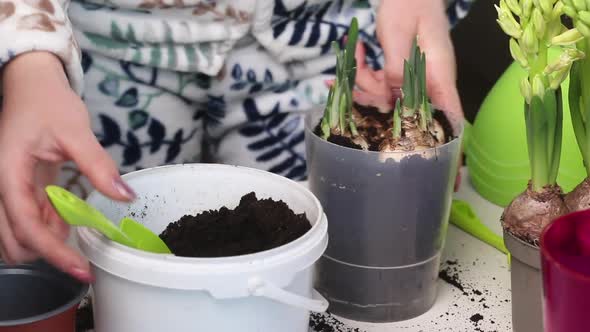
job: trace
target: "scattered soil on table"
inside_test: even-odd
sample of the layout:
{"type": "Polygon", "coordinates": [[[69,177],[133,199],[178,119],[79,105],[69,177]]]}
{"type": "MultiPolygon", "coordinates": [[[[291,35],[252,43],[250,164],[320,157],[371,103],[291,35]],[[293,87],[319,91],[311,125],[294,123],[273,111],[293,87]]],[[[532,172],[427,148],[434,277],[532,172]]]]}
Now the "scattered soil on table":
{"type": "Polygon", "coordinates": [[[477,323],[482,320],[483,320],[484,317],[480,314],[474,314],[474,315],[470,317],[470,320],[475,323],[477,323]]]}
{"type": "Polygon", "coordinates": [[[463,292],[464,295],[467,295],[467,292],[466,292],[464,287],[459,278],[459,274],[457,272],[453,272],[451,268],[447,267],[448,268],[442,269],[439,273],[439,278],[463,292]]]}
{"type": "Polygon", "coordinates": [[[256,194],[252,192],[243,196],[240,201],[239,206],[232,210],[224,206],[217,210],[205,211],[195,216],[187,215],[172,223],[159,235],[176,256],[192,257],[224,257],[250,254],[272,249],[294,241],[306,233],[312,227],[305,214],[296,214],[282,201],[277,201],[270,199],[257,199],[256,194]]]}
{"type": "Polygon", "coordinates": [[[346,325],[328,312],[324,314],[317,313],[313,313],[310,318],[310,328],[315,332],[363,332],[357,328],[353,328],[345,326],[346,325]]]}

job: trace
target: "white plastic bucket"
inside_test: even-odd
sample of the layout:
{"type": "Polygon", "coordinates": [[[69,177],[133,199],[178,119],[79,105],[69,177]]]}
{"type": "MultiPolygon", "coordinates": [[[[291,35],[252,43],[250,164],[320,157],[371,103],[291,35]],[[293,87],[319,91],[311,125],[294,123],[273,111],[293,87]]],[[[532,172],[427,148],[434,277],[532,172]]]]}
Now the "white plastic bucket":
{"type": "Polygon", "coordinates": [[[258,198],[271,198],[284,201],[296,214],[305,212],[313,227],[302,237],[281,247],[255,254],[222,258],[189,258],[146,253],[117,244],[91,229],[79,228],[77,232],[80,249],[90,260],[96,280],[93,286],[93,301],[96,332],[195,332],[232,331],[249,332],[300,332],[309,331],[309,311],[324,312],[327,308],[328,302],[313,289],[314,265],[327,248],[327,221],[319,202],[309,190],[286,178],[266,172],[242,167],[207,164],[192,164],[160,167],[127,174],[124,178],[138,194],[138,199],[130,205],[113,202],[94,191],[87,200],[115,222],[128,215],[143,223],[158,234],[170,223],[185,215],[226,206],[233,209],[243,195],[254,191],[258,198]]]}

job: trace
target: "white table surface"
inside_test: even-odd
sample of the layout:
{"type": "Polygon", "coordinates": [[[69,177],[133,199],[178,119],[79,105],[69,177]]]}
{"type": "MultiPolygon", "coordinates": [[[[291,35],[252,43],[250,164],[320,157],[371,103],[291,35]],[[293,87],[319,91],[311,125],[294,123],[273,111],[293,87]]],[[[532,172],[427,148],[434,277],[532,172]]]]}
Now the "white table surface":
{"type": "MultiPolygon", "coordinates": [[[[438,298],[433,308],[425,314],[414,319],[402,322],[383,324],[371,324],[351,321],[329,315],[313,318],[325,322],[332,327],[314,328],[318,332],[341,332],[386,332],[397,331],[430,332],[446,331],[461,332],[503,332],[512,331],[511,324],[510,277],[506,255],[453,226],[449,226],[442,269],[463,287],[463,292],[456,286],[439,279],[438,298]]],[[[469,202],[482,221],[495,232],[501,235],[500,216],[503,209],[490,203],[477,194],[471,185],[466,169],[463,169],[462,184],[455,197],[469,202]]]]}

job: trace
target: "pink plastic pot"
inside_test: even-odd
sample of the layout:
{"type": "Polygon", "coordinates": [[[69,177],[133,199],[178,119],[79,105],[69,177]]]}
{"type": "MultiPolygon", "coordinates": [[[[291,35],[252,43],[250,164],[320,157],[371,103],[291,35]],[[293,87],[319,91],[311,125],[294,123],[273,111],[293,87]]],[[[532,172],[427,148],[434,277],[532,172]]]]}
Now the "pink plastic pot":
{"type": "Polygon", "coordinates": [[[589,318],[590,308],[590,210],[568,214],[559,218],[546,228],[541,237],[541,249],[544,296],[544,312],[545,332],[586,332],[590,330],[590,322],[589,318]]]}

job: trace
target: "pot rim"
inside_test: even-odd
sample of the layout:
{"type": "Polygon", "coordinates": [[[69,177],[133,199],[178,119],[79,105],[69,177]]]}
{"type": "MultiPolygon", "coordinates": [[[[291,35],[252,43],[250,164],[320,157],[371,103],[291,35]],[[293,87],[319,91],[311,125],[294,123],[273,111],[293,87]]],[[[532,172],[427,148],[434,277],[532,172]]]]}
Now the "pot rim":
{"type": "MultiPolygon", "coordinates": [[[[66,312],[79,304],[87,294],[90,288],[89,284],[84,283],[80,283],[80,287],[78,292],[76,294],[71,300],[64,304],[63,304],[56,308],[41,314],[36,315],[31,317],[13,320],[9,320],[5,321],[0,320],[0,327],[14,327],[36,323],[41,321],[48,320],[52,318],[60,315],[66,312]]],[[[21,264],[17,265],[11,266],[7,269],[21,269],[34,270],[34,264],[21,264]]]]}
{"type": "Polygon", "coordinates": [[[511,256],[519,261],[524,263],[529,266],[539,270],[541,269],[540,248],[529,243],[519,238],[505,229],[503,229],[503,233],[504,241],[506,247],[510,253],[511,256]],[[514,243],[521,247],[516,247],[512,245],[514,243]]]}
{"type": "Polygon", "coordinates": [[[547,234],[551,231],[553,227],[557,227],[557,223],[565,222],[570,219],[576,219],[581,218],[590,219],[590,210],[580,210],[582,211],[577,211],[561,216],[553,221],[552,223],[545,227],[541,234],[540,243],[541,253],[541,257],[542,257],[549,261],[571,277],[579,280],[583,280],[590,283],[590,275],[586,274],[576,271],[565,265],[559,262],[557,259],[549,250],[545,249],[545,244],[547,240],[547,234]]]}
{"type": "Polygon", "coordinates": [[[323,105],[317,106],[305,114],[305,131],[311,136],[321,140],[328,144],[341,149],[348,150],[371,155],[392,156],[423,154],[432,154],[439,150],[447,148],[450,146],[462,141],[465,131],[465,127],[464,120],[460,121],[456,116],[448,113],[446,111],[440,110],[439,111],[444,112],[448,119],[454,132],[453,135],[453,139],[441,145],[426,149],[414,151],[390,151],[386,152],[374,151],[366,151],[339,145],[320,138],[319,136],[315,134],[313,129],[314,123],[313,124],[314,117],[323,112],[323,105]]]}

